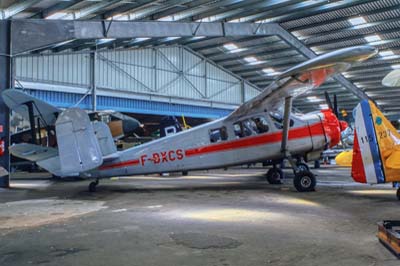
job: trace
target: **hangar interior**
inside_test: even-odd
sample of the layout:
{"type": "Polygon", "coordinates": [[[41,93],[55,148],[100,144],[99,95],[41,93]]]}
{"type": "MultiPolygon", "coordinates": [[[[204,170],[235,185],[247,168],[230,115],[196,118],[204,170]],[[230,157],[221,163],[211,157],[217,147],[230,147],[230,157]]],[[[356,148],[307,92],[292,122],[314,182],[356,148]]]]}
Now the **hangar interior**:
{"type": "MultiPolygon", "coordinates": [[[[90,112],[120,112],[136,119],[154,131],[164,116],[173,116],[193,127],[228,116],[237,108],[257,97],[285,71],[324,54],[343,48],[367,46],[376,48],[379,52],[368,60],[334,75],[318,87],[293,99],[292,113],[301,114],[332,108],[326,99],[326,91],[334,99],[339,120],[345,120],[352,127],[356,118],[353,111],[361,100],[371,100],[394,125],[400,120],[399,86],[389,87],[383,85],[382,80],[387,74],[400,68],[400,0],[281,0],[66,0],[0,0],[0,92],[13,88],[63,110],[77,107],[90,112]]],[[[9,136],[17,131],[4,100],[0,99],[0,140],[5,152],[0,157],[0,194],[5,196],[0,202],[0,232],[4,237],[0,244],[5,250],[0,256],[0,265],[44,264],[51,265],[89,264],[94,256],[96,265],[119,265],[132,262],[132,256],[123,249],[137,249],[135,265],[296,265],[300,262],[306,265],[347,265],[397,265],[398,260],[382,247],[374,236],[377,222],[397,218],[395,197],[390,183],[370,187],[359,185],[351,179],[350,169],[328,164],[312,170],[318,177],[317,193],[297,194],[285,178],[282,186],[269,186],[265,180],[266,169],[259,163],[219,169],[190,172],[182,171],[183,177],[173,173],[166,177],[157,175],[133,177],[123,180],[116,176],[95,194],[82,191],[84,181],[66,182],[52,179],[43,171],[26,174],[20,171],[10,174],[14,170],[7,150],[13,143],[9,136]],[[97,250],[106,241],[108,249],[116,255],[109,258],[97,250]],[[31,241],[23,241],[32,234],[43,242],[36,247],[29,248],[31,241]],[[314,229],[306,227],[312,216],[314,229]],[[89,250],[93,244],[97,251],[89,250]]],[[[307,167],[331,162],[332,156],[325,153],[320,160],[311,160],[307,167]]],[[[289,180],[297,176],[288,167],[282,170],[289,180]]],[[[350,147],[342,144],[338,153],[350,147]]]]}

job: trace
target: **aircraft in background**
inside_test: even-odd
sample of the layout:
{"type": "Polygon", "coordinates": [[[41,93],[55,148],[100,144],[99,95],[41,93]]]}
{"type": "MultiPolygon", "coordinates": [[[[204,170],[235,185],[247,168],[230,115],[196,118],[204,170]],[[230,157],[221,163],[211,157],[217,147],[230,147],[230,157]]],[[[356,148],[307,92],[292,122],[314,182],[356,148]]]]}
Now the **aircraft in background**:
{"type": "MultiPolygon", "coordinates": [[[[400,201],[400,189],[398,185],[400,181],[400,135],[396,129],[392,124],[382,113],[373,102],[364,100],[358,104],[355,110],[355,135],[352,160],[352,177],[356,182],[374,184],[385,183],[392,182],[394,187],[398,187],[396,195],[400,201]]],[[[382,85],[389,87],[396,87],[400,86],[400,70],[395,70],[387,74],[382,81],[382,85]]]]}
{"type": "MultiPolygon", "coordinates": [[[[353,150],[352,168],[351,173],[353,178],[356,182],[374,184],[393,182],[395,187],[400,181],[400,135],[387,118],[382,113],[372,101],[364,100],[358,104],[355,110],[355,136],[353,150]]],[[[397,197],[400,201],[400,187],[397,190],[397,197]]]]}
{"type": "MultiPolygon", "coordinates": [[[[57,140],[55,132],[55,123],[58,115],[62,113],[62,110],[21,91],[15,90],[10,94],[5,93],[3,97],[5,104],[13,111],[17,113],[21,116],[21,121],[24,119],[29,121],[29,129],[16,130],[10,137],[10,143],[30,143],[48,147],[57,147],[57,140]]],[[[106,111],[90,112],[88,114],[91,121],[101,121],[107,124],[115,141],[122,140],[127,137],[142,133],[142,126],[139,121],[131,117],[118,112],[104,110],[106,111]]],[[[29,171],[36,168],[25,160],[11,156],[11,163],[12,167],[23,169],[29,171]]]]}
{"type": "MultiPolygon", "coordinates": [[[[30,122],[30,129],[15,133],[13,137],[17,140],[24,140],[24,142],[30,142],[34,144],[39,143],[43,143],[42,137],[46,138],[55,135],[46,131],[54,130],[54,128],[58,116],[64,111],[53,106],[44,101],[18,90],[14,90],[10,93],[4,93],[2,97],[9,109],[19,114],[23,118],[30,122]]],[[[105,110],[104,111],[90,112],[88,114],[91,121],[101,121],[107,124],[110,129],[112,137],[116,140],[132,135],[135,133],[140,133],[142,126],[139,121],[131,117],[118,112],[105,110]]]]}
{"type": "MultiPolygon", "coordinates": [[[[294,158],[302,157],[306,160],[316,160],[325,149],[336,145],[340,139],[340,123],[333,111],[328,109],[299,116],[291,114],[293,98],[321,85],[325,80],[335,74],[349,69],[354,63],[361,62],[375,55],[378,50],[369,46],[359,46],[339,50],[316,57],[298,65],[282,73],[265,89],[257,96],[243,104],[226,117],[122,151],[116,150],[109,128],[103,122],[91,122],[86,112],[77,108],[68,109],[59,114],[55,122],[58,149],[23,143],[9,147],[10,152],[15,156],[33,161],[41,167],[58,176],[78,176],[96,179],[88,185],[91,192],[95,190],[100,178],[158,173],[175,172],[217,168],[263,161],[288,159],[295,174],[293,182],[297,191],[313,191],[316,184],[315,176],[308,170],[300,170],[294,158]],[[283,119],[277,119],[275,113],[283,106],[283,119]]],[[[267,179],[272,183],[278,182],[283,176],[281,169],[274,167],[267,172],[267,179]]],[[[12,96],[15,90],[5,90],[3,96],[12,96]]]]}

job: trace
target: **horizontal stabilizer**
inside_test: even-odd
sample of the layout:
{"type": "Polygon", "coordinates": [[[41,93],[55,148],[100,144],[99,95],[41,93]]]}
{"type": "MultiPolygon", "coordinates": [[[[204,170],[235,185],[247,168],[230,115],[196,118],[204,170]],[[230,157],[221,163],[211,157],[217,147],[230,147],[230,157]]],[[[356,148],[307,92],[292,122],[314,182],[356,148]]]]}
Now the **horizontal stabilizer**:
{"type": "Polygon", "coordinates": [[[60,165],[60,161],[58,155],[58,151],[56,148],[46,147],[41,146],[32,144],[24,143],[16,144],[9,147],[9,151],[13,156],[34,162],[41,167],[51,173],[58,176],[62,176],[60,165]]]}
{"type": "Polygon", "coordinates": [[[53,157],[58,156],[58,152],[56,148],[46,147],[41,146],[33,144],[23,143],[19,144],[16,144],[9,147],[9,150],[12,155],[16,157],[24,159],[35,162],[47,159],[53,157]]]}

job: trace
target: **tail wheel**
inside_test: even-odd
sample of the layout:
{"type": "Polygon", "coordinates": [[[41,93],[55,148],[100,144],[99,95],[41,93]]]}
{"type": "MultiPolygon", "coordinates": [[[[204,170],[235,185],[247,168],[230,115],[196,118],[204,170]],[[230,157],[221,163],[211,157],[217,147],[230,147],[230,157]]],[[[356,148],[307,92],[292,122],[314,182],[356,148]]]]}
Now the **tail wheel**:
{"type": "Polygon", "coordinates": [[[274,168],[276,167],[269,169],[266,175],[267,179],[270,184],[281,184],[281,179],[283,179],[284,175],[282,170],[279,168],[274,168]]]}
{"type": "Polygon", "coordinates": [[[316,179],[314,175],[309,171],[299,171],[295,176],[293,181],[294,183],[294,185],[297,191],[302,192],[306,192],[315,191],[316,181],[316,179]]]}
{"type": "Polygon", "coordinates": [[[90,183],[88,188],[89,192],[96,192],[96,188],[99,183],[99,182],[98,178],[97,180],[90,183]]]}

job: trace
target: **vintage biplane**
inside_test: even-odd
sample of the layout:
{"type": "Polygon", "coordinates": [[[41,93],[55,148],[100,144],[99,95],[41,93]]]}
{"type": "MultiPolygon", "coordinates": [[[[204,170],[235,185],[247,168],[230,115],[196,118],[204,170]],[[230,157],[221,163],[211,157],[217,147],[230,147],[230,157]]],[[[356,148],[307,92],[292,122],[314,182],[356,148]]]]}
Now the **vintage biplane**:
{"type": "MultiPolygon", "coordinates": [[[[175,172],[217,168],[263,161],[288,159],[295,173],[294,186],[299,191],[313,191],[316,184],[315,176],[306,168],[297,166],[295,158],[303,158],[310,161],[319,158],[322,151],[337,144],[340,139],[340,122],[331,110],[327,109],[300,116],[291,114],[293,98],[321,85],[325,80],[335,74],[346,70],[354,64],[365,60],[376,54],[376,49],[368,46],[360,46],[338,50],[322,55],[295,66],[277,76],[273,82],[257,96],[243,104],[226,117],[122,151],[117,151],[108,127],[103,122],[91,122],[87,113],[79,108],[68,109],[55,116],[54,115],[58,149],[23,143],[14,145],[9,148],[12,155],[33,161],[41,167],[58,176],[78,176],[96,179],[89,186],[89,191],[94,191],[100,178],[158,173],[175,172]],[[282,115],[278,116],[279,110],[283,110],[282,115]]],[[[269,182],[277,182],[282,176],[282,171],[274,166],[267,172],[269,182]]],[[[14,90],[8,90],[2,94],[10,94],[14,90]]]]}

